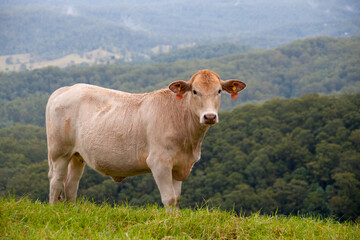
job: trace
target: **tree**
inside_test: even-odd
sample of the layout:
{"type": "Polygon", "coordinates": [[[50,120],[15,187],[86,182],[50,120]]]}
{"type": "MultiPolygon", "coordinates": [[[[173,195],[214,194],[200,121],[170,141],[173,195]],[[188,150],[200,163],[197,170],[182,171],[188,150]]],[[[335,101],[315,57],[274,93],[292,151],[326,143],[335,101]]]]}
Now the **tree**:
{"type": "Polygon", "coordinates": [[[330,200],[330,204],[332,208],[332,213],[343,219],[356,219],[360,214],[360,181],[356,178],[355,174],[347,172],[337,173],[332,176],[335,181],[334,185],[336,193],[336,195],[330,200]]]}

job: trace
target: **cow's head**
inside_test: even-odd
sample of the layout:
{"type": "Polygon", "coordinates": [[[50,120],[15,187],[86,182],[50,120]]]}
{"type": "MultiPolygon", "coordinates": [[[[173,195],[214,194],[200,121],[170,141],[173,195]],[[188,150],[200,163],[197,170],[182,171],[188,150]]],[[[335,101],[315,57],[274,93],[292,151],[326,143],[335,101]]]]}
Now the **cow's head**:
{"type": "Polygon", "coordinates": [[[220,100],[221,92],[224,91],[228,92],[234,100],[238,96],[238,92],[242,90],[246,87],[246,84],[238,80],[229,80],[225,81],[221,80],[218,74],[209,70],[201,70],[192,76],[192,77],[188,82],[182,81],[178,81],[174,82],[169,85],[169,89],[174,92],[177,99],[181,100],[185,97],[189,101],[191,110],[195,115],[199,117],[201,124],[206,124],[210,125],[214,124],[218,122],[218,110],[220,106],[220,100]]]}

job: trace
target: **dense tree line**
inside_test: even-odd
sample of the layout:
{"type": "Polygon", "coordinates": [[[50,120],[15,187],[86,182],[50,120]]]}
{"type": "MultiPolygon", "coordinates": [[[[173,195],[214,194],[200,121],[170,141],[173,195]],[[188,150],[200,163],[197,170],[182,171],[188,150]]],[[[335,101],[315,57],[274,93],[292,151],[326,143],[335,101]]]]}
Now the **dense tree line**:
{"type": "MultiPolygon", "coordinates": [[[[254,103],[270,99],[276,96],[288,98],[301,96],[302,94],[315,92],[325,94],[332,94],[336,95],[346,92],[360,92],[360,67],[360,38],[356,37],[345,39],[337,39],[325,37],[303,40],[278,48],[269,50],[259,50],[231,55],[210,59],[187,61],[183,60],[172,63],[157,63],[145,66],[127,66],[105,65],[89,67],[74,67],[66,69],[50,68],[16,73],[0,73],[0,126],[8,126],[15,122],[28,123],[43,126],[44,122],[44,111],[47,98],[51,92],[60,87],[81,82],[132,92],[144,92],[166,87],[170,82],[181,79],[187,80],[200,69],[208,68],[217,72],[224,79],[236,78],[246,82],[248,86],[247,90],[234,101],[227,97],[223,98],[222,109],[229,110],[246,103],[254,103]]],[[[189,57],[185,53],[184,57],[189,57]]]]}
{"type": "MultiPolygon", "coordinates": [[[[249,105],[221,115],[222,124],[214,127],[204,142],[204,152],[202,160],[193,172],[193,178],[184,184],[184,191],[191,200],[200,200],[200,196],[190,194],[196,191],[210,201],[227,209],[234,207],[236,210],[255,211],[261,209],[265,212],[277,211],[284,214],[295,213],[299,212],[303,213],[352,217],[357,217],[360,213],[359,203],[360,191],[360,154],[359,150],[360,124],[360,94],[343,96],[339,99],[331,97],[321,97],[317,95],[306,95],[298,99],[284,100],[276,99],[259,106],[249,105]]],[[[192,204],[185,199],[186,204],[192,204]]]]}
{"type": "Polygon", "coordinates": [[[251,47],[246,45],[242,45],[234,43],[213,43],[211,44],[202,45],[198,45],[191,47],[183,48],[174,50],[168,53],[164,53],[151,57],[151,60],[155,62],[174,62],[182,60],[204,59],[208,59],[220,57],[233,54],[250,52],[251,47]]]}
{"type": "MultiPolygon", "coordinates": [[[[219,206],[223,209],[241,211],[245,214],[258,211],[265,213],[277,212],[281,214],[313,214],[323,216],[332,216],[342,219],[355,219],[360,216],[360,94],[343,95],[339,98],[313,94],[294,99],[275,99],[260,105],[248,105],[220,114],[220,123],[211,128],[204,140],[201,159],[194,167],[188,179],[184,182],[180,207],[194,207],[205,202],[212,206],[219,206]]],[[[47,159],[45,133],[44,128],[27,125],[15,125],[0,130],[0,195],[12,192],[18,196],[25,195],[44,201],[48,199],[47,159]]],[[[130,178],[118,184],[86,167],[84,175],[80,183],[79,195],[93,199],[98,202],[106,201],[127,202],[136,205],[150,203],[160,203],[160,196],[151,174],[130,178]]]]}

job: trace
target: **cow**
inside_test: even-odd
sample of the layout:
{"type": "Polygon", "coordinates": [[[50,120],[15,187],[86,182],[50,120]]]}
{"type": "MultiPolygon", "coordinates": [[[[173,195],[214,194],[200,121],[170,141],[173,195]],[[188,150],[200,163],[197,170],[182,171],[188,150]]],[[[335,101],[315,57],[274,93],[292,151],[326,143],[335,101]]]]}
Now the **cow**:
{"type": "Polygon", "coordinates": [[[83,173],[85,164],[103,175],[109,176],[117,183],[129,177],[147,173],[152,173],[160,193],[162,202],[165,207],[178,209],[182,183],[188,176],[193,166],[200,158],[202,140],[210,126],[216,124],[219,120],[218,113],[221,91],[227,91],[234,100],[246,86],[242,81],[236,80],[223,81],[218,74],[209,70],[201,70],[192,76],[188,82],[181,80],[170,83],[169,88],[142,94],[133,94],[86,84],[78,84],[58,89],[50,96],[46,108],[46,126],[48,151],[50,191],[49,198],[50,204],[61,202],[64,188],[66,201],[75,202],[80,179],[83,173]]]}

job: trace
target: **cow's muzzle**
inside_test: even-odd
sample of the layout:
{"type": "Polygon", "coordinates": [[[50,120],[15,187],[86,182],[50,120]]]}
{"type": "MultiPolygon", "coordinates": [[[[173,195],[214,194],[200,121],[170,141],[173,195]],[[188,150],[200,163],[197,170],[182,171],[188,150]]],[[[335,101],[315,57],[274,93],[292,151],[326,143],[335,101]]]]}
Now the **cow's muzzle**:
{"type": "Polygon", "coordinates": [[[207,113],[203,114],[203,115],[201,119],[201,123],[207,124],[208,125],[212,125],[218,122],[218,117],[216,113],[207,113]]]}

